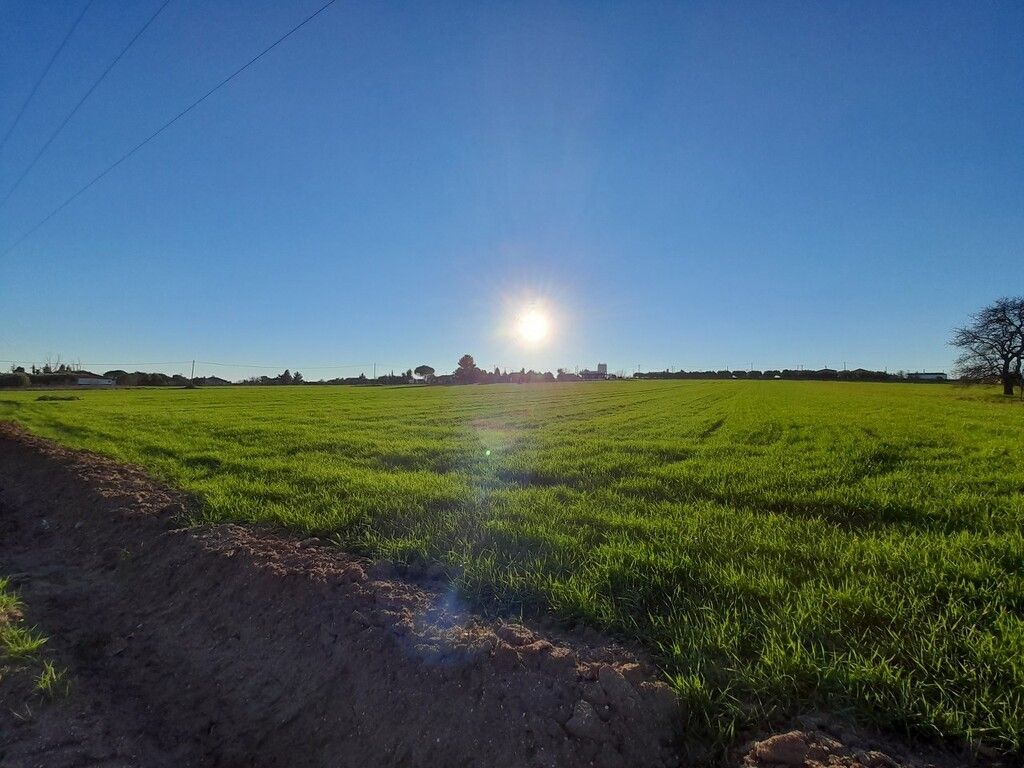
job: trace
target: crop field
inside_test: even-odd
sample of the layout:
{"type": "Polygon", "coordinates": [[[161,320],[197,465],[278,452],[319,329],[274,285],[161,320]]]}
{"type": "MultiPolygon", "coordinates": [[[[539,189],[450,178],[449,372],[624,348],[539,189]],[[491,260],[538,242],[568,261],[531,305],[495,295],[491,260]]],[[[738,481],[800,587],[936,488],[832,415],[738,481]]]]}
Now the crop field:
{"type": "Polygon", "coordinates": [[[40,400],[38,392],[0,393],[0,419],[13,419],[39,435],[140,465],[195,496],[201,518],[270,524],[330,538],[346,549],[405,563],[444,563],[461,598],[484,611],[514,614],[543,611],[630,639],[650,649],[687,704],[690,731],[729,741],[738,728],[814,708],[854,713],[884,726],[957,742],[970,740],[1019,751],[1024,743],[1024,406],[980,389],[919,385],[717,381],[415,388],[289,387],[81,392],[78,400],[40,400]]]}

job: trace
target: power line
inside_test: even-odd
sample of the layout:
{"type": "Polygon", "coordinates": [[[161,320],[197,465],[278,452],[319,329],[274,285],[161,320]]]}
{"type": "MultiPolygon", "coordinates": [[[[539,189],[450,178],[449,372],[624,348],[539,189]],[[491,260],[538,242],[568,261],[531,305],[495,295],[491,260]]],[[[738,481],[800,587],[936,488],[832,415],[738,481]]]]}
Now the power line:
{"type": "Polygon", "coordinates": [[[80,196],[146,145],[160,135],[175,123],[189,113],[217,91],[227,84],[335,3],[338,0],[328,0],[327,2],[247,62],[230,74],[136,145],[65,200],[36,224],[20,236],[0,254],[0,256],[5,256],[80,196]]]}
{"type": "Polygon", "coordinates": [[[17,189],[23,180],[33,168],[52,143],[85,102],[137,40],[160,14],[171,0],[165,0],[136,33],[116,57],[112,60],[99,77],[90,87],[43,144],[26,168],[22,172],[0,202],[0,208],[4,205],[17,189]]]}
{"type": "Polygon", "coordinates": [[[28,96],[20,108],[13,122],[0,142],[0,153],[2,151],[43,81],[46,77],[55,61],[65,46],[94,0],[88,1],[50,58],[42,73],[35,83],[28,96]]]}

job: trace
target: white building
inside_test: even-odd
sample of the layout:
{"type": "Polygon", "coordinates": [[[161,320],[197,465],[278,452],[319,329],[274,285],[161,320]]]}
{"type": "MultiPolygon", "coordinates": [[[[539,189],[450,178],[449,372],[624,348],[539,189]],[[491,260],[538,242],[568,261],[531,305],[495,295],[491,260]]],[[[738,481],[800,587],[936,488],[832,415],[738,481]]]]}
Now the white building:
{"type": "Polygon", "coordinates": [[[76,382],[78,386],[85,387],[112,387],[116,385],[115,379],[100,377],[78,377],[76,382]]]}

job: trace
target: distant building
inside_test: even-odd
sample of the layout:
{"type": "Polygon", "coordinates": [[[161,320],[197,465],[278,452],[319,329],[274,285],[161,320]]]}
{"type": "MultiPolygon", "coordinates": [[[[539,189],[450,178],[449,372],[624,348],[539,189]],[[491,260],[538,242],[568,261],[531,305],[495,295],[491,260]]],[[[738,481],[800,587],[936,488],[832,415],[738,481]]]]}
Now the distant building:
{"type": "Polygon", "coordinates": [[[941,372],[916,372],[914,373],[908,373],[906,377],[910,380],[925,381],[944,381],[948,379],[947,373],[941,372]]]}
{"type": "Polygon", "coordinates": [[[607,363],[598,363],[596,371],[587,369],[585,369],[579,372],[579,378],[586,380],[603,380],[611,378],[607,371],[607,363]]]}
{"type": "Polygon", "coordinates": [[[96,376],[78,376],[76,382],[77,386],[88,387],[112,387],[116,385],[115,379],[96,376]]]}

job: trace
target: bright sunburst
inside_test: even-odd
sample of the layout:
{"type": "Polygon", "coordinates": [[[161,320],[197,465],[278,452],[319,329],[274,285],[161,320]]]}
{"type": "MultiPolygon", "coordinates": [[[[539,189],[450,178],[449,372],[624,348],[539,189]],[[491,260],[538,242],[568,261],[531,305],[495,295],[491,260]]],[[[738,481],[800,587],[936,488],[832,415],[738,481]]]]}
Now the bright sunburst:
{"type": "Polygon", "coordinates": [[[549,319],[543,311],[537,308],[529,308],[520,315],[517,321],[516,328],[518,338],[524,343],[531,345],[539,344],[548,336],[550,329],[549,319]]]}

